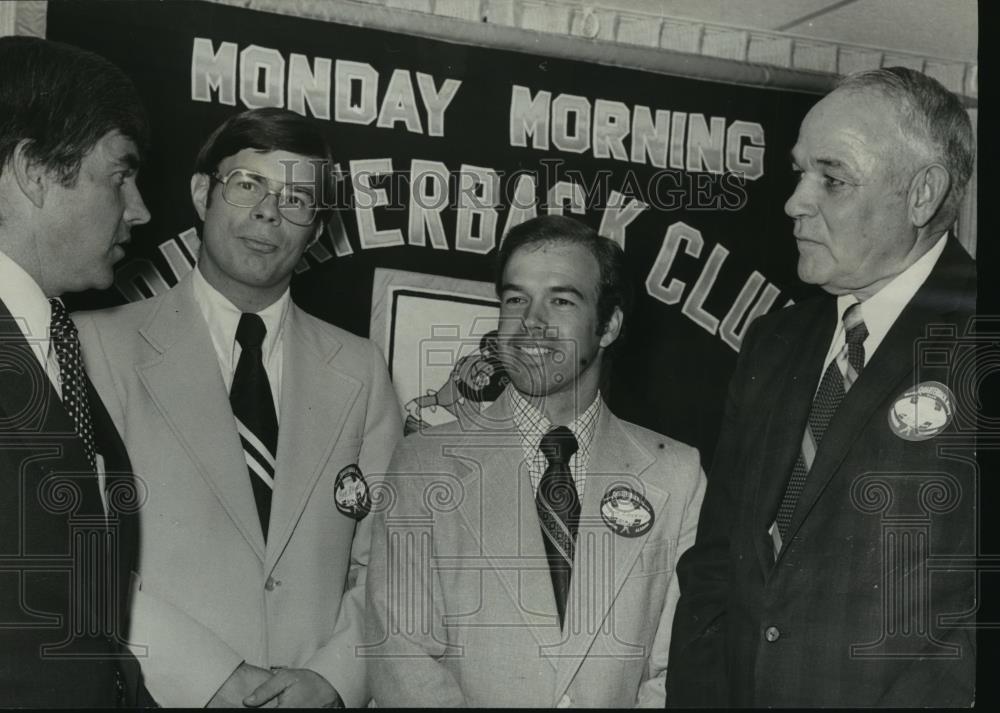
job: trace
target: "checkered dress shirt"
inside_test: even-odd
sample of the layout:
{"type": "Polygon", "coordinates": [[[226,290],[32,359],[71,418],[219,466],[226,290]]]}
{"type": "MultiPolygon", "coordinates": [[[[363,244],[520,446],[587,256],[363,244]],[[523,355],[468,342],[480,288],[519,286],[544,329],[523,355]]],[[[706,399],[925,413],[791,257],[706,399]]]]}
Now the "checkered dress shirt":
{"type": "MultiPolygon", "coordinates": [[[[539,446],[542,436],[555,426],[536,408],[523,398],[515,388],[507,387],[512,407],[512,417],[521,439],[523,451],[523,459],[528,468],[533,494],[537,494],[538,486],[547,466],[547,461],[539,446]]],[[[590,450],[595,429],[602,406],[602,400],[599,393],[586,410],[570,423],[565,425],[577,436],[578,450],[570,459],[569,465],[579,497],[582,503],[586,474],[590,460],[590,450]]]]}

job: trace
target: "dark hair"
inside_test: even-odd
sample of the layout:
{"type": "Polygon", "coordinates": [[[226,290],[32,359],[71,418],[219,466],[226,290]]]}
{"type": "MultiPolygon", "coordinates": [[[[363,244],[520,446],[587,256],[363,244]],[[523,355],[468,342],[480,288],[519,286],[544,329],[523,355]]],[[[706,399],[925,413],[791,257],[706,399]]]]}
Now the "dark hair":
{"type": "Polygon", "coordinates": [[[837,89],[850,90],[876,90],[887,96],[898,106],[901,128],[905,134],[924,147],[947,168],[952,180],[950,194],[941,206],[944,217],[953,218],[973,169],[975,149],[971,121],[960,100],[936,80],[920,72],[904,67],[888,67],[849,75],[838,82],[837,89]]]}
{"type": "Polygon", "coordinates": [[[149,131],[146,114],[134,85],[121,69],[105,58],[74,46],[33,37],[9,36],[0,38],[0,174],[6,166],[19,142],[26,139],[30,141],[25,151],[28,157],[56,174],[63,185],[71,186],[76,182],[83,157],[108,133],[117,130],[136,144],[141,153],[148,149],[149,131]]]}
{"type": "Polygon", "coordinates": [[[248,148],[264,152],[283,151],[302,155],[316,160],[317,178],[321,189],[319,219],[325,225],[332,213],[331,202],[333,154],[332,149],[325,135],[315,123],[302,115],[280,108],[269,107],[250,110],[231,116],[208,137],[200,149],[195,162],[194,172],[212,176],[224,159],[248,148]]]}
{"type": "Polygon", "coordinates": [[[595,230],[575,219],[559,215],[546,215],[531,219],[512,228],[505,236],[498,251],[495,284],[497,295],[501,293],[505,266],[516,251],[527,246],[538,246],[544,243],[566,243],[582,245],[588,249],[598,263],[599,275],[597,313],[599,334],[604,332],[616,306],[627,316],[632,306],[633,294],[633,285],[628,273],[623,250],[615,241],[599,235],[595,230]]]}

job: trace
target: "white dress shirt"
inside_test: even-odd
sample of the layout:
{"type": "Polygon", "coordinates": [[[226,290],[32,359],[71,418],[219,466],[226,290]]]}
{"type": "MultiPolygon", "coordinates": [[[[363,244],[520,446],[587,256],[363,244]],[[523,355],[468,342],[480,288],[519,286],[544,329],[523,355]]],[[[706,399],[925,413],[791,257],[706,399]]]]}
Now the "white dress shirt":
{"type": "MultiPolygon", "coordinates": [[[[51,344],[51,330],[52,308],[42,289],[26,271],[2,251],[0,251],[0,297],[10,312],[53,386],[60,400],[62,400],[61,374],[57,356],[51,344]]],[[[105,472],[103,456],[96,452],[96,472],[99,490],[105,515],[108,511],[105,489],[105,472]]]]}
{"type": "MultiPolygon", "coordinates": [[[[871,297],[859,304],[868,335],[864,341],[864,365],[868,364],[876,350],[902,311],[926,280],[943,252],[948,236],[946,232],[930,250],[871,297]]],[[[831,344],[823,365],[823,374],[844,346],[846,337],[843,316],[847,309],[858,301],[854,295],[847,294],[837,297],[837,324],[831,344]]]]}
{"type": "MultiPolygon", "coordinates": [[[[237,329],[242,313],[232,302],[206,281],[200,270],[196,266],[193,277],[193,288],[196,301],[209,329],[218,360],[227,393],[230,389],[242,349],[235,338],[237,329]]],[[[274,403],[276,417],[280,419],[280,404],[284,323],[290,304],[290,290],[286,289],[282,296],[271,305],[257,313],[265,324],[266,332],[262,348],[262,356],[274,403]]]]}
{"type": "MultiPolygon", "coordinates": [[[[946,232],[930,250],[871,297],[860,303],[861,314],[869,335],[863,341],[865,366],[869,363],[874,353],[903,310],[926,280],[943,251],[948,237],[946,232]]],[[[844,314],[849,307],[859,301],[853,294],[846,294],[837,297],[837,323],[832,341],[824,361],[821,374],[825,373],[830,363],[834,361],[844,347],[846,340],[846,331],[843,321],[844,314]]],[[[768,529],[774,544],[774,556],[777,557],[783,545],[776,520],[768,529]]],[[[816,392],[823,382],[821,377],[816,392]]]]}
{"type": "Polygon", "coordinates": [[[41,288],[25,270],[2,251],[0,251],[0,297],[16,321],[19,328],[61,399],[62,395],[60,371],[55,351],[51,346],[50,332],[52,312],[50,303],[41,288]]]}

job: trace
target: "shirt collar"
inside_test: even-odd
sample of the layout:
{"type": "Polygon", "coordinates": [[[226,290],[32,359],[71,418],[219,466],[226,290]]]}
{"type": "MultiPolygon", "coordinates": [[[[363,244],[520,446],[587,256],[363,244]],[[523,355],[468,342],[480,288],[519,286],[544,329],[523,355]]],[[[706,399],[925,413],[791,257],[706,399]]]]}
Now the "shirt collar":
{"type": "MultiPolygon", "coordinates": [[[[210,284],[204,277],[199,268],[195,267],[193,281],[194,295],[209,329],[218,353],[225,356],[228,361],[227,367],[231,370],[235,368],[236,360],[236,343],[235,336],[242,313],[229,299],[210,284]]],[[[290,303],[290,289],[286,288],[283,294],[273,303],[257,313],[263,319],[266,329],[265,338],[262,347],[262,357],[265,363],[271,358],[273,351],[281,341],[281,334],[290,303]]]]}
{"type": "Polygon", "coordinates": [[[43,354],[47,354],[50,340],[51,306],[40,286],[20,265],[0,250],[0,297],[16,321],[25,338],[43,354]]]}
{"type": "MultiPolygon", "coordinates": [[[[544,414],[528,401],[512,386],[508,386],[508,392],[511,404],[513,420],[525,451],[526,460],[530,460],[538,450],[542,436],[554,427],[544,414]]],[[[593,401],[584,412],[578,415],[567,427],[572,431],[578,442],[578,452],[585,460],[589,453],[602,405],[601,395],[599,391],[593,401]]]]}
{"type": "MultiPolygon", "coordinates": [[[[860,309],[869,335],[865,341],[866,359],[881,342],[904,308],[927,279],[944,250],[948,236],[946,232],[930,250],[871,297],[861,303],[860,309]]],[[[843,316],[847,309],[859,300],[853,295],[845,294],[837,298],[838,319],[838,335],[843,329],[843,316]]]]}

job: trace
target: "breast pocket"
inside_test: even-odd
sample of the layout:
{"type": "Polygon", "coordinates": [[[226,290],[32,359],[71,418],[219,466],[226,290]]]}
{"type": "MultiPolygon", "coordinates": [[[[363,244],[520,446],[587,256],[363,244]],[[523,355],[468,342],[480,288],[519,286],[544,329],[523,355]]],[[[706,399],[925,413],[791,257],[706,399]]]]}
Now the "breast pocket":
{"type": "Polygon", "coordinates": [[[674,562],[674,554],[676,547],[676,541],[671,539],[647,543],[640,552],[637,570],[633,572],[633,576],[648,576],[672,570],[674,562]]]}

